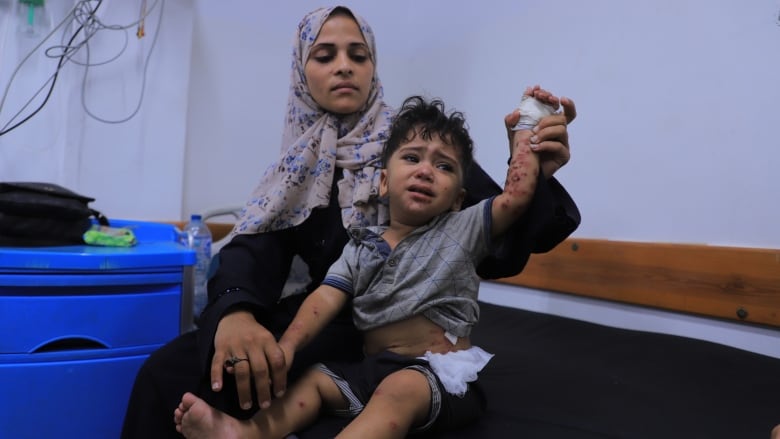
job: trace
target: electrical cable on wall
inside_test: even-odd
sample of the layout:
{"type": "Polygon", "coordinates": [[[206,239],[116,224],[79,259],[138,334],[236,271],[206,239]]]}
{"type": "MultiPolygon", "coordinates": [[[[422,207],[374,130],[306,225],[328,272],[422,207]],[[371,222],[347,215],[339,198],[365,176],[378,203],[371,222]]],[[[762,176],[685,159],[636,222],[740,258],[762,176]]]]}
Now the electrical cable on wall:
{"type": "Polygon", "coordinates": [[[78,26],[69,38],[64,30],[61,44],[47,48],[44,53],[47,57],[59,59],[55,70],[49,78],[8,122],[0,128],[0,137],[23,124],[40,111],[47,103],[53,91],[59,73],[67,61],[84,67],[84,75],[82,81],[81,97],[82,107],[89,116],[104,123],[122,123],[134,117],[140,109],[145,88],[148,65],[160,31],[165,0],[157,0],[148,10],[143,0],[140,19],[126,25],[106,25],[97,18],[96,12],[104,0],[79,0],[58,24],[27,54],[15,69],[0,101],[0,114],[1,114],[11,86],[20,69],[38,49],[62,27],[68,28],[70,24],[77,22],[78,26]],[[139,25],[138,39],[143,37],[143,24],[147,16],[159,5],[159,15],[154,37],[144,63],[142,82],[137,105],[130,115],[118,120],[108,120],[97,116],[86,107],[86,81],[90,67],[100,66],[112,62],[121,56],[127,48],[128,42],[127,30],[139,25]],[[125,43],[116,55],[107,60],[99,62],[90,62],[89,41],[101,30],[125,31],[125,43]],[[16,124],[12,124],[48,85],[49,89],[42,103],[33,111],[16,124]],[[86,61],[81,62],[73,58],[82,49],[86,50],[86,61]],[[76,38],[83,33],[82,39],[74,45],[76,38]]]}
{"type": "MultiPolygon", "coordinates": [[[[149,63],[159,35],[162,21],[165,0],[157,0],[150,10],[153,10],[159,2],[159,14],[157,24],[149,51],[144,62],[143,73],[141,80],[141,86],[136,107],[129,115],[121,119],[115,120],[110,120],[102,118],[94,114],[88,107],[86,103],[86,85],[89,69],[89,47],[87,46],[86,54],[87,61],[83,76],[81,98],[83,110],[94,119],[104,123],[117,124],[125,122],[131,119],[140,111],[146,86],[147,75],[149,63]]],[[[117,29],[125,30],[125,45],[120,53],[124,51],[127,46],[127,29],[137,26],[141,26],[147,13],[137,21],[129,25],[117,29]]],[[[138,38],[142,38],[144,33],[142,31],[138,38]]],[[[145,6],[141,11],[145,13],[145,6]]]]}
{"type": "MultiPolygon", "coordinates": [[[[9,121],[9,122],[0,129],[0,136],[6,134],[24,123],[40,111],[46,103],[50,97],[60,69],[63,63],[61,57],[56,70],[46,83],[41,87],[9,121]],[[21,121],[9,128],[8,127],[21,113],[38,95],[49,82],[52,82],[49,91],[42,104],[35,110],[21,121]]],[[[58,30],[71,20],[67,18],[74,13],[80,6],[82,2],[79,2],[69,11],[65,18],[46,35],[22,60],[17,66],[13,72],[5,89],[2,99],[0,99],[0,114],[1,114],[10,89],[16,76],[21,68],[40,47],[58,30]]],[[[81,29],[80,27],[73,35],[72,41],[81,29]]],[[[100,5],[101,0],[94,9],[93,14],[100,5]]]]}

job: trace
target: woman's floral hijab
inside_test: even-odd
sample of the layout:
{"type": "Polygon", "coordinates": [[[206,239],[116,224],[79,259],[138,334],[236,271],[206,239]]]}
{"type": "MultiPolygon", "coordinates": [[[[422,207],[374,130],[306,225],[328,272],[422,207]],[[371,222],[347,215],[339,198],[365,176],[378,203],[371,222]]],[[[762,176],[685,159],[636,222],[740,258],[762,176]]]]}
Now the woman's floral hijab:
{"type": "Polygon", "coordinates": [[[345,116],[331,114],[319,106],[311,96],[305,79],[304,68],[309,52],[323,25],[335,7],[318,9],[307,14],[299,24],[294,46],[290,89],[280,159],[268,168],[243,210],[232,234],[247,234],[286,229],[302,223],[316,207],[328,206],[335,167],[343,169],[343,178],[337,183],[344,227],[376,225],[388,222],[386,208],[378,202],[381,151],[393,112],[383,101],[383,90],[376,71],[376,47],[372,30],[362,18],[353,13],[370,51],[374,66],[374,74],[367,104],[357,113],[345,116]]]}

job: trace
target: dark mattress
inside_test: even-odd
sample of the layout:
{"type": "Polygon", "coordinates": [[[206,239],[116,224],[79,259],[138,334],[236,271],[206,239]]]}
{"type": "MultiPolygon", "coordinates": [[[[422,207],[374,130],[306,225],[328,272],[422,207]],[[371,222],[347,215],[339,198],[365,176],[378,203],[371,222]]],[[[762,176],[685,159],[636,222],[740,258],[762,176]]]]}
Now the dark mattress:
{"type": "MultiPolygon", "coordinates": [[[[450,438],[645,438],[768,439],[773,426],[780,423],[780,359],[769,357],[714,343],[676,336],[615,328],[547,314],[482,303],[480,323],[472,335],[472,342],[496,355],[480,375],[480,381],[488,397],[488,412],[477,425],[439,437],[450,438]]],[[[302,439],[325,437],[314,428],[310,433],[299,435],[302,439]]]]}

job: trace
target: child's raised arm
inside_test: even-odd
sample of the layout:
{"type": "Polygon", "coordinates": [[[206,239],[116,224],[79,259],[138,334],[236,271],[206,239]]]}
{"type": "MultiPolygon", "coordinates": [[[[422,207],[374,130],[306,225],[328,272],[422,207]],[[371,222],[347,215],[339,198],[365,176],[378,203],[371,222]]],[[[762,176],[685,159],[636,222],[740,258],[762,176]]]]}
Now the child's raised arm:
{"type": "Polygon", "coordinates": [[[541,118],[554,112],[560,104],[553,95],[537,86],[527,88],[522,98],[517,125],[510,137],[511,157],[503,192],[493,200],[492,211],[492,236],[498,236],[508,229],[510,225],[524,214],[531,202],[536,188],[537,178],[540,171],[538,156],[530,148],[530,139],[534,134],[532,129],[541,118]]]}

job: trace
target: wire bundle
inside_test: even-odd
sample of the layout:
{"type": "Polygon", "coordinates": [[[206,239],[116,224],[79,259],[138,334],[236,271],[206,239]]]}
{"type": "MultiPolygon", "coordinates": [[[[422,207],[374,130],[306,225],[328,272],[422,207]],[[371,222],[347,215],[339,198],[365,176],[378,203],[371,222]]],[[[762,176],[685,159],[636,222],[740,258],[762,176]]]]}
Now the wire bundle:
{"type": "Polygon", "coordinates": [[[70,62],[84,67],[81,91],[81,103],[86,113],[91,117],[101,122],[116,124],[125,122],[133,118],[138,112],[143,101],[148,65],[159,35],[165,0],[157,0],[150,8],[146,9],[146,1],[142,0],[141,16],[134,22],[124,25],[109,25],[102,22],[96,14],[104,0],[79,0],[60,22],[27,54],[17,66],[11,76],[0,101],[0,114],[1,114],[10,89],[20,69],[56,32],[63,28],[60,44],[47,47],[44,53],[47,58],[58,59],[56,69],[47,80],[5,125],[0,128],[0,137],[25,123],[40,111],[47,103],[53,92],[59,73],[66,63],[70,62]],[[86,103],[86,83],[90,68],[110,63],[116,60],[125,52],[129,41],[128,30],[137,26],[136,36],[141,39],[144,35],[144,25],[146,17],[159,6],[157,26],[148,52],[144,62],[142,82],[137,104],[134,110],[126,117],[116,120],[101,118],[90,111],[86,103]],[[99,32],[104,30],[121,31],[124,35],[124,45],[115,55],[104,61],[94,62],[90,60],[90,42],[99,32]],[[18,122],[14,122],[48,86],[48,92],[38,107],[18,122]],[[75,59],[76,55],[84,51],[83,62],[75,59]],[[71,33],[67,29],[74,29],[71,33]]]}

